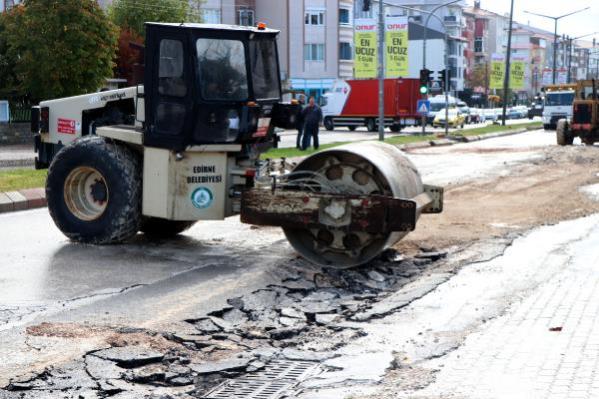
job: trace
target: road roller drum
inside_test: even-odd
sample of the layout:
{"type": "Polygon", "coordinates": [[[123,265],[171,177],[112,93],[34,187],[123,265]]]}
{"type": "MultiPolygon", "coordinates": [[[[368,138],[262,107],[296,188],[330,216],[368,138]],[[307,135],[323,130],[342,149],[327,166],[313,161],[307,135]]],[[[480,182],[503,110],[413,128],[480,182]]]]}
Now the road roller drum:
{"type": "Polygon", "coordinates": [[[438,213],[442,211],[442,188],[424,185],[417,170],[410,160],[395,146],[376,142],[350,144],[317,153],[301,161],[291,173],[281,176],[267,190],[258,188],[245,193],[242,202],[242,221],[255,224],[281,226],[293,248],[304,257],[314,263],[341,268],[353,267],[367,263],[403,238],[414,228],[421,213],[438,213]]]}

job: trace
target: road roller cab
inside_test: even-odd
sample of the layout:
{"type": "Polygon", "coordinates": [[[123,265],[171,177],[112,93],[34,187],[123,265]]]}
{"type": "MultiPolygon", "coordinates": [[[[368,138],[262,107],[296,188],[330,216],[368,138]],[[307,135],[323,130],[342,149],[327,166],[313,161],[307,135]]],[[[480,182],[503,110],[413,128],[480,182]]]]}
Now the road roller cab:
{"type": "Polygon", "coordinates": [[[281,101],[281,88],[276,39],[278,31],[268,29],[264,25],[254,28],[199,24],[182,24],[148,23],[146,27],[146,61],[144,85],[145,119],[144,145],[156,147],[181,150],[190,145],[248,143],[272,141],[273,131],[271,121],[274,109],[281,101]]]}
{"type": "Polygon", "coordinates": [[[421,214],[442,212],[443,192],[442,188],[423,185],[417,170],[397,147],[379,143],[351,144],[315,154],[305,159],[293,169],[285,160],[261,162],[260,155],[277,143],[274,127],[294,127],[297,103],[282,104],[275,32],[261,26],[254,28],[213,25],[147,24],[145,85],[136,89],[136,125],[114,125],[98,127],[95,134],[79,138],[60,150],[50,165],[46,189],[49,210],[56,224],[65,235],[75,241],[99,244],[114,244],[130,239],[140,231],[149,236],[169,237],[185,230],[200,220],[219,220],[241,213],[241,221],[250,224],[282,227],[292,246],[311,262],[340,267],[351,267],[366,263],[414,229],[421,214]]]}

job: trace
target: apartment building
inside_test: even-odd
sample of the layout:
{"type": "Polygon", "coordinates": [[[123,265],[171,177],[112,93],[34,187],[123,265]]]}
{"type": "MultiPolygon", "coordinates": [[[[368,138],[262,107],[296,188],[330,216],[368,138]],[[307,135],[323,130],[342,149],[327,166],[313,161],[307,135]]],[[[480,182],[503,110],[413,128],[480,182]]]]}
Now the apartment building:
{"type": "Polygon", "coordinates": [[[256,0],[256,16],[258,21],[265,22],[268,26],[281,31],[279,39],[279,48],[282,76],[288,87],[294,90],[302,90],[311,95],[318,97],[328,90],[337,78],[353,78],[353,32],[354,4],[353,0],[256,0]]]}
{"type": "Polygon", "coordinates": [[[15,5],[20,3],[23,0],[0,0],[0,12],[4,12],[4,11],[9,9],[15,5]]]}

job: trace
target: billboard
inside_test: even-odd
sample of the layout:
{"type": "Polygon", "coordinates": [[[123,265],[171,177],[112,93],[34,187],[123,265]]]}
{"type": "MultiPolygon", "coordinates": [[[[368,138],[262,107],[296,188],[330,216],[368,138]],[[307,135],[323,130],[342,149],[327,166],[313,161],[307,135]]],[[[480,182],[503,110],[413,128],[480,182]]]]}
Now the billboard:
{"type": "Polygon", "coordinates": [[[557,78],[556,83],[559,84],[567,84],[568,82],[568,70],[565,68],[559,68],[557,72],[557,78]]]}
{"type": "Polygon", "coordinates": [[[545,86],[549,85],[553,83],[553,70],[548,68],[546,68],[543,70],[542,79],[542,85],[545,86]]]}
{"type": "Polygon", "coordinates": [[[407,77],[409,73],[408,52],[409,37],[408,34],[408,22],[407,17],[386,18],[385,48],[386,46],[386,77],[390,78],[407,77]]]}
{"type": "Polygon", "coordinates": [[[525,84],[527,59],[524,57],[514,57],[510,65],[510,88],[514,90],[521,90],[525,88],[525,84]]]}
{"type": "Polygon", "coordinates": [[[378,33],[377,24],[374,19],[355,19],[355,26],[354,40],[355,54],[354,66],[355,70],[355,78],[362,79],[374,78],[377,77],[378,55],[378,42],[377,37],[378,33]]]}
{"type": "Polygon", "coordinates": [[[505,57],[500,54],[492,54],[491,64],[490,77],[489,85],[490,89],[502,89],[504,84],[505,77],[505,57]]]}

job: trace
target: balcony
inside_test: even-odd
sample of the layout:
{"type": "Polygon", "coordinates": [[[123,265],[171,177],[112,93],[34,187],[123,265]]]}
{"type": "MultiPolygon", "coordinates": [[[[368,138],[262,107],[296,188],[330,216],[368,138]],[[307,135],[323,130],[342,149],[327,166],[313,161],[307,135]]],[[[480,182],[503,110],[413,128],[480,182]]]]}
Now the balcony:
{"type": "Polygon", "coordinates": [[[456,28],[460,28],[465,27],[465,22],[463,18],[454,15],[452,16],[445,16],[444,19],[444,23],[446,27],[450,28],[452,27],[456,28]]]}

